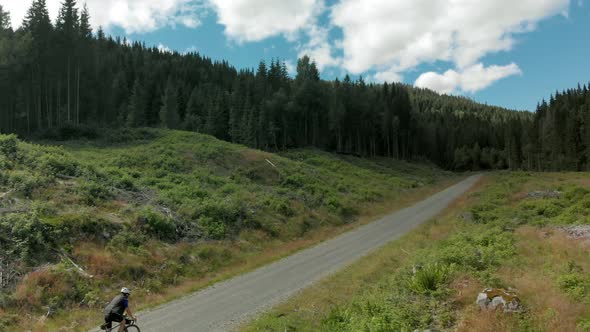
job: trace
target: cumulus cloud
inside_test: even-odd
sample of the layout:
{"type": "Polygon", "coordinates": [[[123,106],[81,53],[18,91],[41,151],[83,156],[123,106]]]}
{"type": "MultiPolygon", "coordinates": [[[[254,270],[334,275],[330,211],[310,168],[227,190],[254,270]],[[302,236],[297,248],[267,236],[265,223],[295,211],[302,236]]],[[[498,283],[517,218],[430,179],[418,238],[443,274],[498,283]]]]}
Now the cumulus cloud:
{"type": "Polygon", "coordinates": [[[295,38],[295,35],[307,26],[313,23],[318,13],[323,7],[323,1],[319,0],[292,0],[286,1],[264,0],[209,0],[212,6],[217,11],[219,23],[225,26],[225,34],[229,37],[240,42],[259,41],[272,36],[283,35],[291,39],[295,38]]]}
{"type": "Polygon", "coordinates": [[[398,69],[394,67],[390,68],[390,69],[378,72],[373,76],[373,80],[379,82],[401,82],[403,78],[403,77],[398,69]]]}
{"type": "Polygon", "coordinates": [[[488,67],[484,67],[483,63],[479,63],[463,69],[459,71],[453,70],[449,70],[442,74],[431,72],[425,73],[419,76],[415,83],[415,86],[427,88],[434,90],[438,92],[448,94],[456,92],[468,92],[472,93],[488,87],[496,81],[514,75],[518,75],[522,74],[520,68],[514,63],[504,66],[493,65],[488,67]]]}
{"type": "MultiPolygon", "coordinates": [[[[165,26],[183,25],[193,28],[201,25],[201,18],[207,9],[202,0],[169,0],[165,1],[157,0],[86,0],[91,14],[91,24],[95,27],[102,26],[106,28],[113,26],[118,26],[122,28],[128,33],[152,31],[165,26]]],[[[0,4],[11,12],[14,28],[20,26],[25,15],[33,0],[0,0],[0,4]]],[[[56,19],[62,0],[47,0],[48,8],[51,18],[56,19]]],[[[78,1],[81,7],[84,1],[78,1]]]]}
{"type": "Polygon", "coordinates": [[[462,91],[475,92],[488,86],[497,80],[521,72],[516,65],[485,67],[479,63],[484,56],[501,51],[509,51],[515,46],[515,35],[534,30],[539,20],[556,15],[567,15],[570,0],[479,0],[414,0],[410,1],[396,0],[342,0],[331,9],[331,21],[333,25],[342,29],[343,35],[341,46],[344,54],[342,62],[344,68],[353,73],[362,73],[372,69],[376,71],[374,78],[381,81],[398,80],[403,72],[414,69],[421,64],[440,61],[450,63],[455,69],[439,74],[431,72],[424,74],[415,82],[442,92],[462,91]]]}
{"type": "Polygon", "coordinates": [[[537,22],[546,17],[567,12],[569,0],[483,0],[479,1],[465,0],[415,0],[411,1],[393,0],[343,0],[332,8],[331,18],[334,25],[342,28],[344,36],[342,43],[345,68],[354,73],[360,73],[373,68],[383,66],[390,68],[395,65],[402,71],[424,62],[443,61],[451,61],[459,68],[464,68],[478,62],[483,56],[493,52],[510,50],[514,44],[514,35],[532,30],[537,22]]]}
{"type": "Polygon", "coordinates": [[[307,55],[315,61],[320,71],[322,71],[327,67],[332,66],[332,67],[341,65],[341,60],[333,55],[333,47],[329,39],[329,30],[328,28],[313,24],[306,28],[305,32],[309,40],[304,44],[298,46],[298,54],[300,58],[305,55],[307,55]]]}
{"type": "Polygon", "coordinates": [[[157,46],[158,51],[162,53],[172,53],[172,50],[168,47],[165,45],[161,43],[160,42],[157,46]]]}

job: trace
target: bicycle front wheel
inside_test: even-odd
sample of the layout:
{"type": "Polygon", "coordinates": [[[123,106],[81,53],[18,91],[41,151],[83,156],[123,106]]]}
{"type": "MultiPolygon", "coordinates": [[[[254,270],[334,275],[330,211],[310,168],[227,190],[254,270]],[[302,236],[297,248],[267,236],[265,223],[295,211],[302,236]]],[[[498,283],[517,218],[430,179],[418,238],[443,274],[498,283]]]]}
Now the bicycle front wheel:
{"type": "Polygon", "coordinates": [[[129,325],[131,326],[126,326],[125,331],[128,332],[140,332],[140,328],[136,325],[129,325]]]}

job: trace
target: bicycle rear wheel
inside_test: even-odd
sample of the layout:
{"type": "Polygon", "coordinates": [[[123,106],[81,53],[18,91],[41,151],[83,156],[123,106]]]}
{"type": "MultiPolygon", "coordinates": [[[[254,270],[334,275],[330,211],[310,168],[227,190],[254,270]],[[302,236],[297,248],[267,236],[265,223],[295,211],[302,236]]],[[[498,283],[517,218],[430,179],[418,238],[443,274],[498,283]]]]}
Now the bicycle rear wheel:
{"type": "Polygon", "coordinates": [[[125,331],[128,332],[140,332],[140,328],[136,325],[129,325],[131,326],[126,326],[125,331]]]}

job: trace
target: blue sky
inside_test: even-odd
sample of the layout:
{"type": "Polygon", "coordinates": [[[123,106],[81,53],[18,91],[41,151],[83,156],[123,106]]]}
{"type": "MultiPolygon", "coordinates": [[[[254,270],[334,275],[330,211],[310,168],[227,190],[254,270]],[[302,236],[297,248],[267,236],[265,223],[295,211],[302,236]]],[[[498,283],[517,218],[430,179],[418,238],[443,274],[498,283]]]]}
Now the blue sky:
{"type": "MultiPolygon", "coordinates": [[[[308,54],[317,60],[325,79],[341,78],[348,72],[354,77],[361,75],[371,82],[398,81],[426,87],[442,92],[465,95],[478,101],[516,109],[533,110],[538,101],[557,90],[570,88],[590,80],[590,44],[584,34],[590,30],[590,5],[581,0],[412,0],[289,0],[88,0],[93,26],[102,25],[108,33],[182,52],[195,51],[216,60],[226,60],[238,68],[255,68],[260,60],[282,59],[292,68],[301,55],[308,54]]],[[[11,11],[16,28],[31,1],[0,0],[0,4],[11,11]]],[[[50,13],[54,18],[61,0],[47,0],[50,13]]]]}

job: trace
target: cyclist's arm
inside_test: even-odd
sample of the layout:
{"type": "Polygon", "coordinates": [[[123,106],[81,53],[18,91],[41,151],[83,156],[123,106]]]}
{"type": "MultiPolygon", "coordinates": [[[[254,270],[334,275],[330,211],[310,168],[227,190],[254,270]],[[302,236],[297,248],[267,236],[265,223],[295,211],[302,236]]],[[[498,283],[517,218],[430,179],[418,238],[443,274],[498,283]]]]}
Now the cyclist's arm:
{"type": "Polygon", "coordinates": [[[132,312],[131,307],[128,305],[126,309],[126,311],[127,315],[131,317],[133,320],[137,320],[137,317],[134,316],[132,312]]]}

